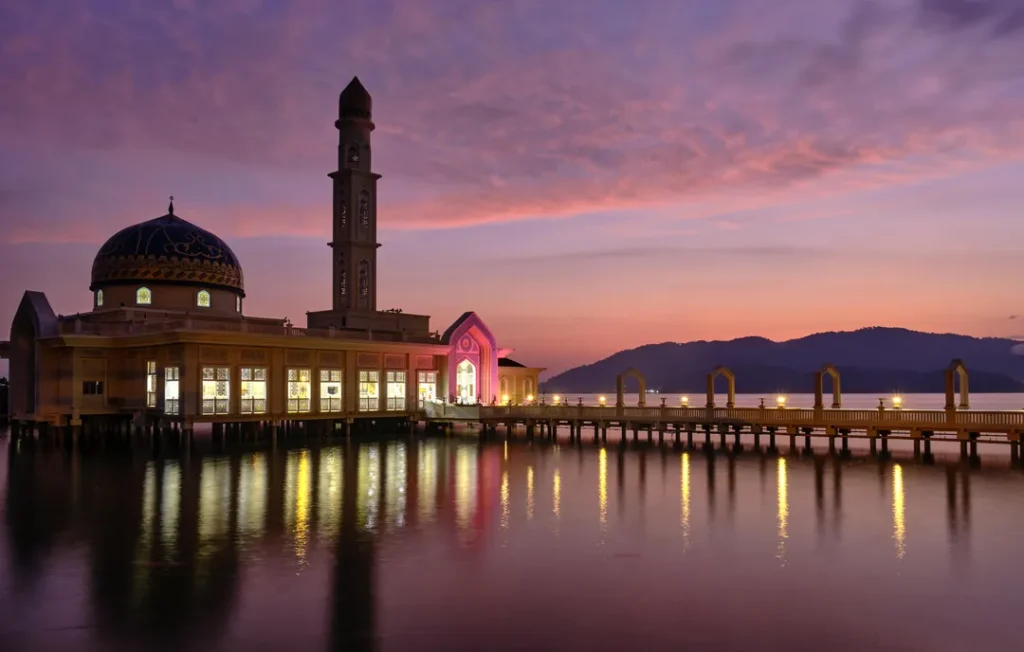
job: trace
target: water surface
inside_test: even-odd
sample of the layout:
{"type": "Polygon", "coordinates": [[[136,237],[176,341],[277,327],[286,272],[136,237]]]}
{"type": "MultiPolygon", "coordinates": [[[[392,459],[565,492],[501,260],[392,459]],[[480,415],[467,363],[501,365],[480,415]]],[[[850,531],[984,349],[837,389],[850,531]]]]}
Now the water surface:
{"type": "Polygon", "coordinates": [[[0,649],[5,650],[553,650],[690,649],[713,650],[1018,650],[1024,642],[1017,624],[1024,573],[1021,554],[1024,473],[1001,468],[891,461],[742,455],[735,459],[663,449],[557,445],[406,438],[383,442],[319,443],[304,447],[151,456],[148,451],[83,455],[0,441],[0,649]]]}

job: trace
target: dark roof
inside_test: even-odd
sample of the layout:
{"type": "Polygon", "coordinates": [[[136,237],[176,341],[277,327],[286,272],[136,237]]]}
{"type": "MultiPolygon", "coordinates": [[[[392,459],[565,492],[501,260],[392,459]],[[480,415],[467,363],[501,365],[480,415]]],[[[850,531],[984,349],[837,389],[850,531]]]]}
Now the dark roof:
{"type": "Polygon", "coordinates": [[[444,333],[441,338],[441,343],[446,345],[451,343],[451,337],[458,328],[468,319],[474,314],[471,310],[462,314],[444,333]]]}
{"type": "Polygon", "coordinates": [[[510,367],[525,368],[525,365],[506,357],[507,358],[498,358],[498,367],[510,367]]]}
{"type": "Polygon", "coordinates": [[[242,271],[238,259],[228,245],[217,236],[173,214],[173,209],[166,215],[122,229],[107,240],[95,257],[92,269],[92,290],[103,284],[152,281],[220,286],[244,293],[242,271]]]}
{"type": "Polygon", "coordinates": [[[370,119],[372,111],[372,98],[356,76],[355,76],[342,92],[339,98],[339,116],[344,117],[356,117],[370,119]]]}

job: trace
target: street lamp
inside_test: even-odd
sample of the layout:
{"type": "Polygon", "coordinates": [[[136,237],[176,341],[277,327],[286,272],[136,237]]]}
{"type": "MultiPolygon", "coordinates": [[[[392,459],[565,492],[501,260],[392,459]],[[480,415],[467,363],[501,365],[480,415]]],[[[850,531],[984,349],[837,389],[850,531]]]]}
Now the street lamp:
{"type": "Polygon", "coordinates": [[[602,395],[598,398],[600,406],[605,407],[607,398],[603,395],[602,395]]]}
{"type": "Polygon", "coordinates": [[[787,396],[781,394],[776,397],[777,406],[780,408],[785,408],[787,400],[787,396]]]}

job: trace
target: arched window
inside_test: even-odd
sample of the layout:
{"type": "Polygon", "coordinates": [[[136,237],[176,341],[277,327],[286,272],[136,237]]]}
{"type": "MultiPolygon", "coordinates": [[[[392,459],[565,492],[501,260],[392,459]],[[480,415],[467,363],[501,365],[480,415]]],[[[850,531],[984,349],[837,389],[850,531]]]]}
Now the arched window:
{"type": "Polygon", "coordinates": [[[196,303],[197,307],[205,308],[209,308],[211,305],[211,296],[209,292],[205,290],[200,290],[197,294],[196,303]]]}
{"type": "Polygon", "coordinates": [[[151,305],[152,301],[152,293],[150,289],[146,287],[139,287],[136,292],[136,305],[151,305]]]}
{"type": "Polygon", "coordinates": [[[338,254],[338,291],[340,296],[347,296],[347,275],[346,260],[344,254],[338,254]]]}
{"type": "Polygon", "coordinates": [[[242,299],[240,296],[236,296],[236,312],[241,313],[242,311],[242,299]]]}
{"type": "Polygon", "coordinates": [[[366,308],[369,306],[370,278],[369,264],[366,260],[362,260],[359,264],[358,276],[359,290],[359,301],[360,307],[366,308]]]}
{"type": "Polygon", "coordinates": [[[360,226],[363,228],[368,228],[369,222],[369,194],[366,190],[360,191],[359,204],[359,214],[360,226]]]}
{"type": "Polygon", "coordinates": [[[341,196],[340,201],[339,214],[340,212],[340,226],[342,230],[346,230],[347,226],[348,199],[344,192],[341,196]]]}
{"type": "Polygon", "coordinates": [[[524,382],[524,396],[528,397],[533,395],[534,393],[533,381],[532,378],[526,378],[524,382]]]}
{"type": "Polygon", "coordinates": [[[359,146],[355,144],[351,144],[348,149],[348,162],[354,164],[358,164],[360,159],[359,150],[359,146]]]}
{"type": "Polygon", "coordinates": [[[96,291],[95,298],[95,303],[96,307],[103,307],[104,297],[103,291],[104,290],[100,289],[96,291]]]}

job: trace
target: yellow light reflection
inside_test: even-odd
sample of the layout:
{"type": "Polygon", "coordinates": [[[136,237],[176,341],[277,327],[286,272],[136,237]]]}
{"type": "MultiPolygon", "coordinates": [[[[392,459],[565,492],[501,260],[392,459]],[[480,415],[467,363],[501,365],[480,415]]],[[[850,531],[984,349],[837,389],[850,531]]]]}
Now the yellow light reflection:
{"type": "Polygon", "coordinates": [[[504,443],[504,461],[508,461],[508,442],[507,439],[504,443]]]}
{"type": "Polygon", "coordinates": [[[501,495],[501,520],[500,525],[502,529],[508,529],[509,525],[510,508],[509,501],[509,475],[507,470],[502,472],[501,495]]]}
{"type": "Polygon", "coordinates": [[[437,470],[438,460],[436,444],[432,442],[421,445],[419,458],[418,491],[419,518],[421,523],[426,523],[434,520],[436,516],[437,504],[437,485],[438,479],[437,470]]]}
{"type": "Polygon", "coordinates": [[[599,518],[602,534],[606,531],[607,523],[607,510],[608,504],[607,481],[607,453],[606,449],[602,448],[599,454],[599,484],[598,488],[599,506],[599,518]]]}
{"type": "Polygon", "coordinates": [[[475,451],[467,446],[459,448],[456,453],[455,471],[456,521],[457,525],[461,531],[467,531],[471,528],[476,498],[476,462],[475,451]]]}
{"type": "Polygon", "coordinates": [[[527,520],[532,520],[534,513],[534,470],[532,465],[527,466],[527,520]]]}
{"type": "Polygon", "coordinates": [[[387,486],[385,493],[386,505],[386,522],[388,526],[400,528],[405,526],[406,492],[406,445],[400,442],[388,445],[386,452],[385,475],[387,486]]]}
{"type": "Polygon", "coordinates": [[[553,487],[553,512],[556,519],[560,519],[560,489],[561,487],[560,470],[556,468],[554,472],[553,487]]]}
{"type": "Polygon", "coordinates": [[[779,458],[778,463],[778,537],[779,539],[777,557],[785,564],[786,544],[788,537],[788,516],[789,512],[788,497],[788,486],[786,462],[786,458],[779,458]]]}
{"type": "Polygon", "coordinates": [[[311,483],[310,462],[308,451],[300,452],[296,482],[295,507],[294,544],[296,555],[301,561],[305,562],[309,525],[309,510],[311,483]]]}
{"type": "Polygon", "coordinates": [[[681,459],[681,526],[684,543],[684,550],[689,547],[690,531],[690,495],[691,489],[690,485],[691,481],[690,476],[690,459],[688,453],[683,453],[681,459]]]}
{"type": "Polygon", "coordinates": [[[900,560],[904,557],[906,549],[905,536],[906,536],[905,521],[905,494],[902,469],[901,465],[897,464],[893,468],[893,513],[894,531],[893,536],[895,541],[897,556],[900,560]]]}
{"type": "Polygon", "coordinates": [[[322,451],[319,466],[317,506],[317,537],[327,540],[332,539],[338,534],[341,522],[343,482],[343,452],[338,449],[327,449],[322,451]]]}
{"type": "Polygon", "coordinates": [[[357,489],[357,509],[358,519],[366,530],[374,531],[377,525],[380,501],[380,477],[381,463],[379,445],[374,445],[362,447],[359,452],[359,463],[357,489]]]}
{"type": "Polygon", "coordinates": [[[180,503],[182,487],[181,482],[181,470],[177,464],[172,464],[165,467],[160,511],[161,533],[161,541],[165,551],[172,553],[176,551],[178,527],[180,511],[180,503]]]}

